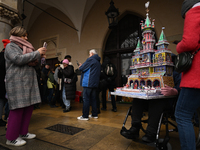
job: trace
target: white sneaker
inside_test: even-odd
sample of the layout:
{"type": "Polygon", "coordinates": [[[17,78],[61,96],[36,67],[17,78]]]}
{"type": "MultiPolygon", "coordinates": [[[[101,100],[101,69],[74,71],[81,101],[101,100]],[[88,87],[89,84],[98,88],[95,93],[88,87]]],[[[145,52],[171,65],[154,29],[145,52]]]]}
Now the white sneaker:
{"type": "Polygon", "coordinates": [[[98,116],[95,116],[89,115],[90,118],[93,118],[98,119],[98,116]]]}
{"type": "Polygon", "coordinates": [[[21,146],[26,144],[26,141],[22,139],[21,138],[21,137],[16,138],[18,139],[13,140],[9,141],[11,140],[7,140],[6,143],[8,145],[17,146],[21,146]]]}
{"type": "Polygon", "coordinates": [[[86,120],[86,121],[90,119],[88,118],[84,118],[81,116],[76,118],[79,120],[86,120]]]}
{"type": "Polygon", "coordinates": [[[36,137],[36,136],[37,135],[28,133],[25,135],[21,135],[19,136],[23,139],[32,139],[36,137]]]}

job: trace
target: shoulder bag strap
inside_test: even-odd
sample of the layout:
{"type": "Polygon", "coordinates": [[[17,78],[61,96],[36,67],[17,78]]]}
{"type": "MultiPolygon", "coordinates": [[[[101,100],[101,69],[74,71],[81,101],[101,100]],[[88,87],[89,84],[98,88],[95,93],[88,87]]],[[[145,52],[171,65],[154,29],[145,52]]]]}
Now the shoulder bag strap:
{"type": "Polygon", "coordinates": [[[192,55],[195,56],[200,49],[199,47],[199,49],[195,51],[192,55]]]}

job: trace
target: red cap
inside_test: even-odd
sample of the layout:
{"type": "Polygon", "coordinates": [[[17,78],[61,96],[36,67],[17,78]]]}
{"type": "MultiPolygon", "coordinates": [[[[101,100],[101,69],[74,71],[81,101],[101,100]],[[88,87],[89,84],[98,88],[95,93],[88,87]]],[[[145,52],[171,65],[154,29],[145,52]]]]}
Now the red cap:
{"type": "Polygon", "coordinates": [[[9,41],[11,40],[5,39],[2,40],[2,41],[4,45],[4,48],[6,48],[6,45],[11,42],[9,41]]]}

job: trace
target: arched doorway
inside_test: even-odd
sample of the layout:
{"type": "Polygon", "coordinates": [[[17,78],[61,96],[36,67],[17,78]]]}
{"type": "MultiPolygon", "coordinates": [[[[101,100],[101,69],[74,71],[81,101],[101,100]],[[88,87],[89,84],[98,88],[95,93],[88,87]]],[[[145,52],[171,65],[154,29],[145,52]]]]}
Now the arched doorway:
{"type": "Polygon", "coordinates": [[[133,55],[133,51],[135,48],[137,44],[137,40],[138,36],[141,40],[141,32],[140,23],[143,19],[137,15],[126,13],[118,23],[118,24],[117,28],[111,30],[105,43],[105,49],[103,53],[103,59],[106,56],[110,58],[111,62],[115,64],[118,71],[118,73],[117,77],[115,81],[117,86],[121,86],[124,84],[123,82],[126,77],[131,74],[129,67],[130,67],[132,63],[131,59],[133,55]]]}

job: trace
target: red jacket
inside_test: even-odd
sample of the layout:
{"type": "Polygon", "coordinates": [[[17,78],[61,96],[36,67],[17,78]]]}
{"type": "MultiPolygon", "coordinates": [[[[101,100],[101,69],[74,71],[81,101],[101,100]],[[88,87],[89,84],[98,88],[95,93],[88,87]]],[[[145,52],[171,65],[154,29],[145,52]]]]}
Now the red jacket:
{"type": "MultiPolygon", "coordinates": [[[[179,53],[183,52],[190,51],[191,53],[196,51],[199,47],[200,49],[200,5],[189,10],[186,14],[184,22],[184,27],[183,36],[181,42],[179,42],[176,48],[177,52],[179,53]]],[[[193,60],[192,65],[189,71],[182,73],[182,75],[180,87],[196,88],[200,88],[200,51],[194,56],[193,60]]]]}

